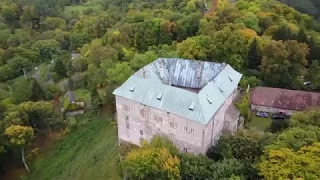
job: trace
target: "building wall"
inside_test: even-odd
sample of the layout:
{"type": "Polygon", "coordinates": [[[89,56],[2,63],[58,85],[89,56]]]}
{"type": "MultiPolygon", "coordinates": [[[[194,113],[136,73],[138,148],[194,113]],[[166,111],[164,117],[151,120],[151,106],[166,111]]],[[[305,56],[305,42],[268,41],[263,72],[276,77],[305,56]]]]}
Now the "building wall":
{"type": "Polygon", "coordinates": [[[118,131],[119,141],[127,141],[140,146],[141,140],[151,140],[156,135],[165,135],[170,138],[173,143],[182,151],[185,151],[197,154],[205,154],[210,147],[216,143],[222,133],[226,111],[236,95],[236,89],[226,100],[225,102],[211,119],[207,125],[204,125],[185,118],[150,107],[144,105],[118,96],[116,96],[116,103],[118,127],[118,131]]]}
{"type": "Polygon", "coordinates": [[[116,96],[117,122],[118,120],[118,135],[120,141],[125,141],[130,142],[137,145],[140,145],[141,140],[151,140],[153,136],[158,135],[164,135],[168,136],[177,147],[182,151],[193,152],[191,153],[199,154],[203,152],[203,144],[203,140],[205,125],[195,122],[173,114],[169,113],[150,107],[144,105],[121,97],[116,96]]]}
{"type": "Polygon", "coordinates": [[[231,116],[227,115],[225,117],[223,130],[228,134],[234,135],[238,128],[238,122],[240,119],[240,117],[236,118],[238,119],[233,119],[231,116]]]}
{"type": "Polygon", "coordinates": [[[287,110],[279,108],[269,107],[265,106],[261,106],[252,104],[251,106],[251,110],[256,111],[261,111],[271,113],[287,112],[286,113],[287,115],[291,115],[295,113],[297,111],[291,110],[287,110]]]}
{"type": "Polygon", "coordinates": [[[206,126],[205,129],[203,153],[207,153],[206,152],[210,146],[214,145],[217,141],[222,133],[223,128],[224,124],[225,117],[226,111],[232,102],[236,95],[237,91],[235,89],[232,94],[227,98],[225,102],[216,113],[206,126]]]}

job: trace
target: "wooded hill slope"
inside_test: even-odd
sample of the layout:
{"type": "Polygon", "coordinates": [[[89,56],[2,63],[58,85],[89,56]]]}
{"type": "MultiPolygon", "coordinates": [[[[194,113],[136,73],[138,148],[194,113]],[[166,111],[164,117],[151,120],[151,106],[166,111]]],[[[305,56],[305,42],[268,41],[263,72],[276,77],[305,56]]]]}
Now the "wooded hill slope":
{"type": "Polygon", "coordinates": [[[299,11],[313,16],[319,21],[320,19],[320,1],[318,0],[279,0],[279,1],[288,5],[294,8],[299,11]]]}

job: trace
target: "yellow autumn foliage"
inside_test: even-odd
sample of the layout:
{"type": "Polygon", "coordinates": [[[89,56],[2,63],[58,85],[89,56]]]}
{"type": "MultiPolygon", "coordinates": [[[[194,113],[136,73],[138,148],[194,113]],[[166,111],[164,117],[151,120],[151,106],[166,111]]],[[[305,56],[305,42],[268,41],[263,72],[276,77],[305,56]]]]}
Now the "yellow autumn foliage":
{"type": "Polygon", "coordinates": [[[155,178],[162,178],[166,179],[175,180],[180,178],[180,161],[178,157],[174,156],[165,148],[143,147],[144,148],[134,150],[129,152],[125,160],[124,165],[130,172],[133,177],[139,179],[147,179],[152,177],[155,178]]]}
{"type": "Polygon", "coordinates": [[[301,148],[300,150],[296,152],[290,149],[286,148],[275,150],[270,150],[262,157],[262,161],[257,166],[260,171],[260,174],[263,175],[265,180],[280,179],[320,179],[320,143],[318,142],[310,146],[306,146],[301,148]]]}
{"type": "Polygon", "coordinates": [[[244,28],[246,29],[238,30],[248,39],[252,39],[256,37],[257,37],[257,35],[256,31],[253,30],[249,28],[244,28]]]}
{"type": "Polygon", "coordinates": [[[13,125],[5,129],[5,135],[8,136],[9,140],[9,141],[12,145],[19,146],[23,146],[30,143],[34,136],[34,131],[32,127],[17,125],[13,125]]]}

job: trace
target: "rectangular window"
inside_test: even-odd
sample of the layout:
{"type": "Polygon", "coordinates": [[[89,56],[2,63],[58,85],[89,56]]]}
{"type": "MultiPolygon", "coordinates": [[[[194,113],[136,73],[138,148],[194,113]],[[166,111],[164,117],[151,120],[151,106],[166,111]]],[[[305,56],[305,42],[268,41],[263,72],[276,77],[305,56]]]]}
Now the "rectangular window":
{"type": "Polygon", "coordinates": [[[169,121],[169,127],[173,128],[177,128],[177,123],[171,121],[170,123],[169,121]]]}
{"type": "Polygon", "coordinates": [[[140,110],[140,113],[143,118],[147,118],[147,114],[146,110],[140,110]]]}
{"type": "Polygon", "coordinates": [[[126,111],[130,111],[130,107],[127,105],[123,105],[123,109],[126,111]]]}
{"type": "Polygon", "coordinates": [[[140,130],[140,135],[143,135],[143,130],[140,130]]]}
{"type": "Polygon", "coordinates": [[[187,148],[183,148],[184,152],[187,152],[187,148]]]}
{"type": "Polygon", "coordinates": [[[224,122],[224,127],[227,128],[229,128],[229,122],[227,121],[224,122]]]}
{"type": "Polygon", "coordinates": [[[155,121],[158,123],[162,123],[162,118],[157,116],[154,116],[155,121]]]}
{"type": "Polygon", "coordinates": [[[184,128],[184,132],[187,132],[188,131],[188,127],[185,126],[184,128]]]}
{"type": "Polygon", "coordinates": [[[194,134],[194,130],[195,129],[191,128],[191,134],[194,134]]]}
{"type": "Polygon", "coordinates": [[[126,116],[126,129],[129,129],[130,124],[129,123],[129,118],[130,117],[126,116]]]}

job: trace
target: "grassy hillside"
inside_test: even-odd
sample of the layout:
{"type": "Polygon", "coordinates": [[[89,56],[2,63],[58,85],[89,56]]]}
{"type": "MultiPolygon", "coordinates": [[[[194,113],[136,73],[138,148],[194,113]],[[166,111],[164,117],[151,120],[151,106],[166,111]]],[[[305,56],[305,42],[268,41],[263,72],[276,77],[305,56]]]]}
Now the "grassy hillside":
{"type": "Polygon", "coordinates": [[[98,12],[103,10],[103,8],[100,3],[100,2],[96,0],[91,0],[93,1],[87,1],[89,2],[79,5],[74,5],[66,6],[65,8],[65,12],[63,13],[71,13],[73,11],[77,11],[81,14],[83,14],[86,10],[87,12],[90,8],[90,10],[98,12]]]}
{"type": "Polygon", "coordinates": [[[31,169],[32,173],[25,179],[29,180],[92,180],[90,179],[99,180],[113,179],[112,180],[120,179],[119,174],[119,164],[118,149],[116,125],[108,123],[103,119],[99,119],[91,122],[84,127],[75,131],[63,140],[54,146],[52,150],[41,156],[31,165],[31,169]]]}

